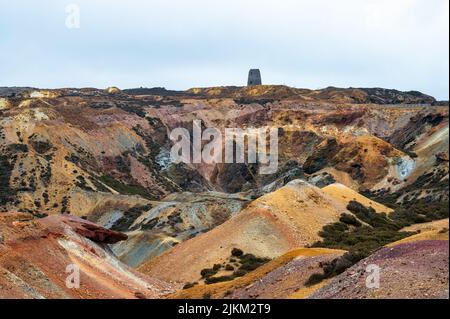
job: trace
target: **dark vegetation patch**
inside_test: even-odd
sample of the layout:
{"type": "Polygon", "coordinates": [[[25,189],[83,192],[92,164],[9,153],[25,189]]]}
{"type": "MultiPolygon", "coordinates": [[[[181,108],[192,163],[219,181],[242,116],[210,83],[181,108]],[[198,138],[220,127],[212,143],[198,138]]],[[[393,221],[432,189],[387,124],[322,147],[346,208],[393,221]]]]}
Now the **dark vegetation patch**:
{"type": "Polygon", "coordinates": [[[142,88],[138,88],[126,89],[121,92],[131,95],[148,95],[169,96],[181,96],[186,95],[189,93],[182,91],[180,91],[168,90],[162,87],[146,88],[144,88],[140,87],[142,88]]]}
{"type": "Polygon", "coordinates": [[[258,175],[258,164],[236,163],[223,163],[217,165],[214,170],[213,175],[211,178],[212,182],[217,182],[226,192],[231,193],[236,193],[244,190],[244,186],[248,185],[246,190],[256,185],[255,176],[258,175]]]}
{"type": "Polygon", "coordinates": [[[388,104],[432,104],[436,102],[434,98],[417,91],[410,91],[404,92],[396,90],[391,89],[377,88],[359,88],[369,95],[367,97],[364,101],[360,101],[363,103],[388,104]]]}
{"type": "Polygon", "coordinates": [[[448,201],[444,202],[434,202],[430,203],[425,200],[420,200],[411,205],[397,208],[390,216],[399,222],[403,227],[409,226],[414,224],[430,222],[436,220],[445,219],[449,217],[449,205],[448,201]]]}
{"type": "Polygon", "coordinates": [[[407,226],[418,223],[422,223],[440,219],[444,219],[449,217],[448,189],[448,180],[446,177],[447,173],[445,169],[437,168],[431,172],[423,174],[413,183],[403,188],[399,191],[395,193],[391,193],[387,190],[382,190],[375,192],[366,191],[360,192],[365,196],[395,210],[393,214],[389,215],[404,226],[407,226]],[[423,191],[430,195],[419,198],[423,191]]]}
{"type": "MultiPolygon", "coordinates": [[[[150,154],[144,154],[144,149],[140,150],[141,155],[145,155],[146,159],[147,158],[152,155],[154,156],[160,153],[160,145],[154,141],[154,138],[139,125],[138,125],[134,127],[133,126],[133,131],[143,139],[147,148],[150,152],[150,154]]],[[[160,168],[156,166],[158,164],[154,163],[152,163],[152,167],[156,168],[160,168]]],[[[153,158],[152,157],[152,162],[153,162],[153,158]]]]}
{"type": "Polygon", "coordinates": [[[228,261],[222,264],[216,264],[211,268],[204,269],[199,273],[206,284],[211,284],[220,282],[224,282],[233,280],[236,278],[241,277],[254,270],[260,267],[270,261],[271,259],[267,258],[257,257],[252,254],[244,253],[241,249],[235,248],[231,251],[231,254],[228,261]],[[220,276],[216,276],[219,271],[223,270],[228,274],[220,276]]]}
{"type": "MultiPolygon", "coordinates": [[[[149,152],[145,152],[144,146],[137,147],[133,155],[139,162],[145,166],[147,170],[151,173],[156,180],[158,184],[170,192],[175,192],[181,190],[174,183],[167,178],[167,172],[161,173],[161,169],[162,169],[156,160],[156,156],[160,153],[161,149],[160,143],[165,140],[167,135],[164,128],[159,125],[163,124],[157,119],[147,117],[148,123],[158,126],[153,136],[139,125],[132,128],[144,141],[145,145],[149,152]]],[[[193,178],[193,176],[186,176],[186,178],[193,178]]]]}
{"type": "Polygon", "coordinates": [[[78,164],[79,163],[81,159],[75,154],[71,154],[71,155],[65,157],[65,161],[66,160],[74,164],[78,164]]]}
{"type": "Polygon", "coordinates": [[[91,179],[91,181],[95,187],[97,191],[101,192],[110,193],[110,190],[102,184],[102,183],[95,179],[91,179]]]}
{"type": "Polygon", "coordinates": [[[183,287],[183,289],[189,289],[199,284],[197,283],[199,282],[195,282],[191,283],[190,282],[186,283],[183,287]]]}
{"type": "Polygon", "coordinates": [[[137,115],[138,117],[145,118],[147,114],[146,113],[143,105],[130,103],[119,103],[118,106],[123,110],[129,113],[132,113],[137,115]]]}
{"type": "Polygon", "coordinates": [[[95,191],[87,184],[87,182],[83,175],[80,175],[76,177],[75,185],[80,188],[86,191],[93,192],[95,191]]]}
{"type": "Polygon", "coordinates": [[[124,154],[124,156],[117,156],[114,158],[115,164],[116,167],[119,172],[126,174],[130,174],[131,172],[130,164],[127,157],[127,154],[124,154]]]}
{"type": "Polygon", "coordinates": [[[50,141],[47,140],[34,134],[31,137],[30,135],[29,141],[31,145],[36,152],[40,154],[44,154],[48,152],[53,149],[53,146],[50,141]]]}
{"type": "Polygon", "coordinates": [[[70,214],[69,210],[68,212],[68,208],[69,200],[70,198],[66,196],[65,196],[62,198],[61,205],[62,206],[60,212],[62,214],[70,214]]]}
{"type": "MultiPolygon", "coordinates": [[[[180,108],[184,105],[181,101],[174,96],[148,96],[138,99],[122,101],[117,102],[117,106],[125,111],[129,113],[133,113],[137,115],[142,118],[145,118],[147,114],[146,115],[145,108],[150,107],[159,108],[163,106],[168,106],[180,108]]],[[[152,95],[151,93],[147,95],[152,95]]]]}
{"type": "Polygon", "coordinates": [[[183,223],[183,220],[180,214],[182,213],[180,211],[176,211],[172,213],[172,214],[168,216],[168,220],[167,223],[173,228],[175,225],[183,223]]]}
{"type": "Polygon", "coordinates": [[[198,171],[191,168],[185,163],[179,162],[181,163],[171,163],[167,169],[161,173],[175,183],[179,187],[183,190],[195,192],[204,191],[208,188],[204,185],[208,184],[204,178],[198,171]]]}
{"type": "Polygon", "coordinates": [[[6,205],[8,203],[14,200],[16,194],[16,190],[12,189],[9,182],[14,165],[15,159],[7,155],[0,154],[0,206],[6,205]]]}
{"type": "Polygon", "coordinates": [[[149,210],[153,207],[149,204],[150,205],[136,206],[124,212],[123,216],[115,222],[111,229],[115,231],[120,231],[122,232],[131,230],[131,226],[136,219],[144,212],[149,210]]]}
{"type": "Polygon", "coordinates": [[[18,143],[14,143],[7,146],[9,154],[10,153],[27,153],[29,150],[27,145],[25,144],[18,143]]]}
{"type": "Polygon", "coordinates": [[[327,125],[331,124],[335,124],[337,126],[347,126],[352,124],[365,115],[365,111],[360,111],[358,112],[352,111],[348,112],[344,112],[346,113],[338,112],[330,112],[329,114],[321,116],[320,119],[314,120],[313,123],[317,125],[323,124],[327,125]]]}
{"type": "Polygon", "coordinates": [[[388,216],[383,213],[377,213],[372,207],[367,207],[356,201],[351,201],[346,208],[354,215],[343,213],[340,218],[340,221],[335,223],[324,226],[322,230],[319,234],[323,239],[319,242],[314,243],[312,247],[322,247],[326,248],[347,250],[348,252],[332,261],[321,265],[324,273],[313,274],[306,283],[309,285],[313,285],[325,279],[338,275],[359,261],[367,257],[377,250],[388,244],[413,235],[415,233],[399,231],[404,227],[416,223],[418,211],[405,214],[405,211],[400,212],[396,211],[388,216]]]}
{"type": "Polygon", "coordinates": [[[121,194],[130,195],[137,195],[141,196],[145,198],[152,198],[152,194],[149,193],[147,189],[140,185],[132,184],[125,184],[111,176],[107,175],[104,175],[99,178],[101,182],[107,185],[121,194]]]}
{"type": "Polygon", "coordinates": [[[264,105],[266,104],[278,102],[277,100],[273,99],[261,99],[243,98],[236,98],[238,99],[234,99],[234,102],[239,105],[246,105],[255,104],[264,105]]]}
{"type": "Polygon", "coordinates": [[[396,209],[389,215],[376,213],[373,208],[364,206],[358,202],[352,201],[348,204],[347,209],[355,215],[357,219],[352,215],[348,214],[342,214],[339,222],[324,226],[322,230],[319,234],[323,240],[312,245],[314,247],[322,247],[347,250],[348,252],[342,256],[328,263],[322,265],[323,273],[319,274],[313,274],[306,284],[311,285],[315,284],[325,279],[338,275],[362,259],[367,257],[377,250],[388,244],[410,236],[414,234],[410,232],[401,232],[400,229],[415,224],[428,222],[448,218],[449,214],[448,202],[427,202],[423,200],[418,200],[412,201],[404,205],[399,205],[388,200],[383,203],[396,209]],[[363,225],[360,221],[361,221],[369,225],[363,225]]]}
{"type": "Polygon", "coordinates": [[[412,151],[415,145],[414,141],[415,141],[417,137],[424,133],[427,129],[427,126],[437,126],[444,120],[444,116],[440,114],[429,114],[425,116],[423,113],[419,113],[412,117],[411,116],[409,123],[405,126],[395,131],[391,136],[387,138],[387,141],[395,146],[399,149],[409,154],[411,153],[414,154],[412,151]]]}
{"type": "Polygon", "coordinates": [[[111,101],[103,101],[99,102],[91,102],[89,105],[90,108],[97,109],[109,109],[117,106],[116,103],[115,103],[111,101]]]}
{"type": "Polygon", "coordinates": [[[317,284],[326,279],[336,276],[340,274],[363,258],[362,256],[356,253],[347,252],[342,256],[335,259],[329,262],[321,262],[320,265],[324,273],[315,273],[310,276],[305,284],[307,286],[311,286],[317,284]]]}
{"type": "Polygon", "coordinates": [[[343,213],[340,218],[340,222],[345,224],[347,225],[356,226],[354,227],[359,227],[362,225],[360,221],[354,216],[350,214],[344,213],[343,213]]]}
{"type": "Polygon", "coordinates": [[[264,175],[259,176],[259,182],[264,185],[267,185],[275,181],[280,181],[280,184],[284,185],[288,183],[293,180],[300,179],[304,179],[305,175],[302,167],[297,161],[293,160],[288,160],[283,166],[278,169],[276,173],[272,174],[264,175]]]}
{"type": "Polygon", "coordinates": [[[46,206],[49,202],[49,196],[47,192],[47,190],[46,190],[42,193],[42,197],[44,201],[44,203],[46,206]]]}
{"type": "Polygon", "coordinates": [[[47,162],[45,166],[46,167],[42,166],[40,168],[40,179],[42,183],[46,186],[48,186],[50,183],[52,175],[52,171],[51,164],[50,162],[47,162]]]}
{"type": "Polygon", "coordinates": [[[141,229],[144,230],[149,230],[153,229],[159,224],[160,220],[160,218],[156,217],[146,223],[141,226],[141,229]]]}
{"type": "Polygon", "coordinates": [[[162,106],[167,106],[179,108],[183,107],[185,105],[179,100],[168,98],[164,98],[166,99],[156,100],[152,101],[151,104],[153,106],[156,108],[160,108],[162,106]]]}
{"type": "Polygon", "coordinates": [[[97,171],[99,170],[97,166],[97,161],[93,154],[92,154],[87,150],[80,146],[70,142],[71,141],[67,140],[65,141],[75,150],[71,154],[65,157],[65,161],[66,160],[86,170],[91,171],[97,171]]]}

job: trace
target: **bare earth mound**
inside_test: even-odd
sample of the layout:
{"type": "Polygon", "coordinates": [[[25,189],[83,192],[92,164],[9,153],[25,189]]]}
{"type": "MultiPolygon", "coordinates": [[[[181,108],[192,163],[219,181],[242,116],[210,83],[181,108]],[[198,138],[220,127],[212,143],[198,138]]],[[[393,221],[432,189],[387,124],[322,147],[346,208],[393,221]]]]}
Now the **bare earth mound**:
{"type": "Polygon", "coordinates": [[[330,262],[334,259],[340,257],[345,251],[331,250],[324,250],[323,254],[319,254],[315,256],[304,256],[300,255],[296,258],[269,273],[252,284],[237,290],[229,297],[235,299],[247,299],[251,298],[262,299],[285,299],[290,297],[294,294],[309,288],[307,282],[311,275],[322,271],[321,264],[330,262]]]}
{"type": "Polygon", "coordinates": [[[426,240],[406,243],[381,249],[373,255],[365,259],[333,279],[326,285],[311,296],[311,298],[326,299],[332,298],[337,299],[384,299],[391,298],[396,299],[435,298],[440,299],[449,298],[449,270],[448,266],[449,250],[449,242],[444,240],[426,240]],[[366,267],[372,264],[379,266],[381,270],[380,275],[380,287],[376,289],[370,289],[366,287],[366,280],[367,276],[366,267]]]}

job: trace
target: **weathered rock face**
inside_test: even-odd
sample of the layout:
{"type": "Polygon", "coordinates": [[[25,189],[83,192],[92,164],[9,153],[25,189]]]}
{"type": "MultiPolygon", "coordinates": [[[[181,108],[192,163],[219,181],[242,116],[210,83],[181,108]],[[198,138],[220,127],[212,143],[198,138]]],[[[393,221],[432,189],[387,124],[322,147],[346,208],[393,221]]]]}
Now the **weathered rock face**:
{"type": "MultiPolygon", "coordinates": [[[[246,276],[230,281],[206,285],[195,285],[194,287],[178,291],[167,297],[175,299],[200,299],[209,294],[213,299],[280,299],[297,298],[298,294],[308,295],[309,291],[313,291],[306,284],[310,275],[321,270],[322,265],[342,255],[345,251],[319,248],[301,248],[289,252],[280,257],[275,259],[260,267],[246,276]],[[302,290],[308,290],[304,294],[302,290]]],[[[224,276],[227,272],[226,269],[221,271],[224,276]]]]}
{"type": "MultiPolygon", "coordinates": [[[[240,212],[250,201],[250,196],[246,194],[226,194],[213,192],[205,193],[178,193],[170,195],[159,202],[154,202],[149,206],[127,212],[120,217],[114,216],[112,221],[107,221],[112,229],[116,230],[125,231],[129,238],[112,246],[113,250],[122,261],[133,267],[137,267],[153,258],[158,256],[182,242],[207,232],[222,224],[240,212]]],[[[105,223],[103,217],[101,223],[105,223]]]]}
{"type": "Polygon", "coordinates": [[[159,298],[173,291],[171,285],[140,274],[123,264],[107,249],[106,244],[124,239],[124,235],[73,217],[61,216],[53,216],[42,219],[34,219],[32,215],[21,213],[0,213],[0,298],[52,299],[81,298],[159,298]],[[68,276],[73,273],[75,269],[79,269],[80,287],[75,289],[67,284],[68,276]]]}
{"type": "Polygon", "coordinates": [[[307,90],[280,86],[254,85],[246,87],[228,87],[193,89],[183,92],[154,89],[108,90],[86,89],[41,90],[32,88],[0,88],[0,212],[21,211],[17,214],[0,213],[0,286],[10,287],[8,296],[43,297],[161,297],[170,286],[147,277],[143,278],[119,264],[106,245],[126,263],[152,274],[167,275],[166,268],[175,269],[170,279],[182,282],[198,279],[199,271],[222,259],[236,243],[250,253],[275,258],[288,251],[316,241],[323,226],[338,220],[349,200],[356,198],[380,212],[389,212],[387,208],[354,192],[360,190],[391,204],[448,203],[448,107],[437,105],[432,97],[419,93],[379,89],[339,89],[307,90]],[[192,120],[201,120],[203,128],[216,128],[223,132],[227,128],[278,128],[279,156],[278,171],[270,175],[258,175],[258,164],[179,164],[171,162],[169,133],[175,128],[185,128],[192,132],[192,120]],[[53,274],[62,272],[72,259],[102,279],[89,284],[80,292],[67,291],[61,279],[53,274]],[[44,287],[35,278],[46,278],[52,288],[44,287]],[[112,277],[121,282],[120,288],[112,284],[112,277]]]}
{"type": "MultiPolygon", "coordinates": [[[[371,101],[372,94],[383,98],[383,103],[432,103],[429,98],[416,92],[402,92],[378,89],[347,89],[329,88],[315,91],[278,86],[255,86],[240,88],[224,87],[177,92],[160,89],[123,91],[110,94],[106,90],[84,89],[50,90],[46,96],[30,98],[31,93],[39,90],[29,88],[9,90],[2,89],[9,105],[0,114],[1,129],[0,133],[1,163],[0,210],[17,210],[33,212],[37,214],[72,213],[94,220],[99,216],[115,211],[124,212],[134,207],[147,205],[149,200],[158,200],[174,192],[184,191],[201,192],[211,190],[230,192],[253,190],[258,194],[295,178],[311,180],[323,175],[353,188],[374,189],[390,193],[411,184],[422,175],[432,173],[436,180],[445,178],[449,162],[440,160],[448,142],[448,109],[444,107],[400,104],[392,106],[363,104],[371,101]],[[182,127],[192,130],[193,119],[201,119],[204,127],[216,127],[223,131],[227,127],[246,128],[250,124],[256,127],[277,127],[279,131],[279,172],[270,177],[255,174],[258,165],[237,164],[199,165],[183,165],[171,163],[169,152],[172,144],[167,135],[173,128],[182,127]],[[289,165],[296,163],[296,168],[289,165]]],[[[439,196],[446,194],[439,189],[439,196]]]]}
{"type": "Polygon", "coordinates": [[[252,69],[249,71],[248,80],[248,84],[246,85],[251,86],[262,85],[261,73],[259,69],[252,69]]]}
{"type": "MultiPolygon", "coordinates": [[[[312,244],[320,239],[319,232],[323,226],[338,221],[341,213],[345,211],[350,198],[356,198],[354,192],[342,185],[338,188],[343,188],[346,196],[337,196],[335,188],[320,189],[300,180],[296,180],[273,192],[265,195],[255,200],[238,214],[210,231],[178,245],[164,254],[149,261],[141,266],[139,270],[165,280],[185,283],[199,281],[201,270],[215,264],[222,264],[233,248],[238,247],[247,253],[265,257],[275,258],[296,248],[312,244]],[[170,266],[173,271],[169,273],[162,270],[170,266]]],[[[390,210],[384,207],[383,211],[390,210]]]]}
{"type": "MultiPolygon", "coordinates": [[[[304,102],[322,102],[360,104],[395,105],[425,105],[448,106],[448,102],[438,102],[431,96],[418,92],[403,92],[395,90],[383,89],[377,88],[373,89],[367,88],[352,88],[346,89],[342,88],[330,87],[318,90],[301,89],[278,85],[257,85],[259,86],[236,87],[225,87],[195,88],[188,90],[184,94],[193,97],[226,98],[233,98],[245,102],[254,101],[258,99],[262,102],[270,102],[274,100],[289,99],[293,99],[304,102]]],[[[182,92],[172,92],[171,94],[184,95],[182,92]]]]}

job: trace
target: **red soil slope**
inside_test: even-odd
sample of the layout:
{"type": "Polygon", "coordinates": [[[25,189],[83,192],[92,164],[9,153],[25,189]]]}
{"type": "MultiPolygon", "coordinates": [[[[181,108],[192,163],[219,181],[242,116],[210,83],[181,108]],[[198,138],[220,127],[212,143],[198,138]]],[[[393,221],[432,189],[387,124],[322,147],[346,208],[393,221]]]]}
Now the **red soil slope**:
{"type": "Polygon", "coordinates": [[[167,284],[139,274],[118,261],[110,252],[106,244],[122,240],[127,237],[120,233],[111,231],[75,217],[63,216],[53,216],[38,220],[32,219],[29,214],[15,213],[1,213],[0,218],[0,298],[35,298],[39,299],[46,298],[158,298],[171,291],[171,287],[167,284]],[[74,271],[66,268],[70,265],[77,265],[80,271],[80,289],[71,289],[66,286],[66,279],[74,271]]]}

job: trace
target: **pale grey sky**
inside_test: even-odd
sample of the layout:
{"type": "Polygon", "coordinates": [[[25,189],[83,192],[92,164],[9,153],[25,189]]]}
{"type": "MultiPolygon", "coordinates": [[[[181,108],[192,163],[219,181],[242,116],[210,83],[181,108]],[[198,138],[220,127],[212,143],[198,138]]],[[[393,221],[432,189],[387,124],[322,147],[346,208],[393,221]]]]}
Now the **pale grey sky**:
{"type": "Polygon", "coordinates": [[[318,88],[329,86],[350,87],[384,87],[402,90],[418,90],[441,99],[448,99],[449,71],[449,0],[185,0],[71,0],[0,0],[0,86],[73,87],[105,87],[114,85],[122,88],[163,86],[170,89],[185,89],[198,86],[245,85],[248,68],[260,68],[265,84],[284,84],[297,87],[318,88]],[[80,7],[80,29],[66,28],[66,6],[73,3],[80,7]]]}

